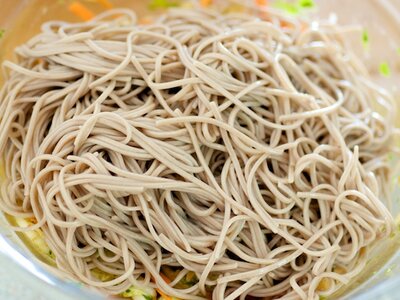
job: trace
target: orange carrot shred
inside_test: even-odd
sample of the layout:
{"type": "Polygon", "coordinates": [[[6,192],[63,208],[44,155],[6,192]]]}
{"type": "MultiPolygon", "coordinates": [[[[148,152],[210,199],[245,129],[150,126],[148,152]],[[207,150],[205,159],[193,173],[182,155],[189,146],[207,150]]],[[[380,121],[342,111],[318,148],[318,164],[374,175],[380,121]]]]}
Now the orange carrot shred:
{"type": "Polygon", "coordinates": [[[256,5],[261,6],[268,6],[268,0],[255,0],[256,5]]]}
{"type": "Polygon", "coordinates": [[[138,21],[139,24],[142,25],[152,24],[153,22],[153,20],[151,18],[147,17],[142,17],[144,18],[140,18],[138,21]]]}
{"type": "Polygon", "coordinates": [[[81,3],[77,1],[75,1],[71,3],[68,8],[70,12],[71,12],[83,20],[87,21],[93,18],[94,17],[94,13],[84,5],[81,3]]]}
{"type": "Polygon", "coordinates": [[[202,7],[206,7],[211,5],[212,4],[212,0],[200,0],[200,4],[202,7]]]}
{"type": "Polygon", "coordinates": [[[157,287],[156,291],[161,295],[164,300],[173,300],[172,297],[169,296],[164,293],[159,289],[157,287]]]}
{"type": "Polygon", "coordinates": [[[31,218],[27,218],[26,220],[31,223],[36,224],[37,224],[37,219],[34,217],[29,217],[31,218]]]}
{"type": "Polygon", "coordinates": [[[292,28],[293,26],[293,24],[288,22],[284,20],[281,20],[280,22],[280,26],[283,28],[292,28]]]}
{"type": "Polygon", "coordinates": [[[99,3],[104,7],[107,9],[111,9],[113,8],[113,4],[108,0],[97,0],[98,2],[99,3]]]}
{"type": "MultiPolygon", "coordinates": [[[[173,300],[172,297],[169,296],[164,293],[158,288],[156,288],[156,291],[164,298],[162,299],[169,300],[173,300]]],[[[169,284],[171,281],[167,276],[160,272],[160,275],[167,284],[169,284]]]]}
{"type": "Polygon", "coordinates": [[[171,283],[171,280],[164,274],[160,272],[160,275],[167,284],[171,283]]]}
{"type": "MultiPolygon", "coordinates": [[[[281,20],[280,22],[280,26],[285,29],[291,29],[295,26],[293,24],[284,20],[281,20]]],[[[308,26],[306,23],[301,22],[300,27],[300,31],[303,32],[307,30],[308,26]]]]}

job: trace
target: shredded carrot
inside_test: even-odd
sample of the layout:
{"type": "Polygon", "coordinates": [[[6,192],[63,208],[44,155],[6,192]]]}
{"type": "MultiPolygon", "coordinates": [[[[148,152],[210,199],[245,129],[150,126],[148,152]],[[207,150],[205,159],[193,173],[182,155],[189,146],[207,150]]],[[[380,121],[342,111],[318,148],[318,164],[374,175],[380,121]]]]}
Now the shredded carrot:
{"type": "Polygon", "coordinates": [[[161,295],[164,300],[173,300],[173,298],[169,296],[164,293],[159,289],[157,287],[156,291],[161,295]]]}
{"type": "MultiPolygon", "coordinates": [[[[295,26],[291,23],[284,20],[282,20],[280,21],[280,25],[283,29],[284,28],[290,29],[294,27],[295,26]]],[[[302,22],[300,25],[301,25],[301,32],[304,32],[308,27],[308,25],[307,24],[302,22]]]]}
{"type": "MultiPolygon", "coordinates": [[[[158,288],[156,288],[156,291],[161,295],[164,300],[173,300],[172,297],[169,296],[164,293],[158,288]]],[[[167,276],[160,272],[160,275],[167,284],[169,284],[171,281],[167,276]]]]}
{"type": "Polygon", "coordinates": [[[260,7],[261,11],[260,13],[260,17],[265,20],[268,20],[269,18],[269,14],[268,12],[264,10],[268,5],[268,0],[255,0],[255,4],[260,7]]]}
{"type": "Polygon", "coordinates": [[[112,9],[113,8],[113,4],[108,0],[97,0],[98,2],[99,3],[104,7],[108,9],[112,9]]]}
{"type": "Polygon", "coordinates": [[[212,0],[200,0],[200,5],[203,7],[207,7],[211,5],[212,4],[212,0]]]}
{"type": "Polygon", "coordinates": [[[140,18],[138,22],[141,25],[145,25],[154,23],[153,22],[153,20],[151,18],[147,17],[142,17],[144,18],[140,18]]]}
{"type": "Polygon", "coordinates": [[[77,1],[75,1],[71,3],[68,8],[70,12],[71,12],[83,20],[87,21],[88,20],[92,19],[94,17],[94,13],[84,5],[81,3],[77,1]]]}
{"type": "Polygon", "coordinates": [[[280,26],[283,28],[292,28],[293,26],[293,24],[288,22],[284,20],[280,20],[280,26]]]}
{"type": "Polygon", "coordinates": [[[162,273],[160,273],[160,275],[167,284],[171,283],[171,281],[167,276],[162,273]]]}
{"type": "Polygon", "coordinates": [[[255,0],[256,5],[261,6],[268,6],[268,0],[255,0]]]}
{"type": "Polygon", "coordinates": [[[33,224],[37,224],[37,219],[34,217],[29,217],[31,218],[27,218],[26,220],[31,223],[33,224]]]}

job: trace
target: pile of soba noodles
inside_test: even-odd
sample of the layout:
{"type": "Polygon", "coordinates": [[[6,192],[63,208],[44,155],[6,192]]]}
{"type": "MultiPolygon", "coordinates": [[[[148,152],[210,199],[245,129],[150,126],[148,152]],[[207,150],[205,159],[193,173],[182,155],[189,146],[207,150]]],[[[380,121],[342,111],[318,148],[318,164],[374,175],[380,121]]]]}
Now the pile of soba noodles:
{"type": "Polygon", "coordinates": [[[55,21],[44,24],[41,33],[15,50],[16,62],[5,61],[6,79],[0,95],[0,143],[6,177],[1,186],[1,211],[18,218],[35,218],[35,225],[15,230],[41,230],[55,258],[57,269],[64,275],[117,296],[131,286],[158,288],[164,294],[183,299],[244,299],[250,297],[269,299],[314,299],[332,294],[363,270],[372,246],[393,232],[393,218],[384,204],[388,196],[389,167],[386,159],[394,131],[392,125],[394,111],[391,96],[371,82],[365,68],[344,45],[341,27],[328,23],[314,24],[269,13],[261,15],[233,14],[224,15],[209,11],[176,9],[170,11],[151,24],[139,25],[132,11],[112,10],[88,22],[76,24],[55,21]],[[178,282],[189,273],[195,278],[189,287],[179,288],[178,282]],[[110,280],[101,280],[92,274],[94,269],[110,275],[110,280]],[[175,276],[166,280],[163,268],[171,269],[175,276]]]}

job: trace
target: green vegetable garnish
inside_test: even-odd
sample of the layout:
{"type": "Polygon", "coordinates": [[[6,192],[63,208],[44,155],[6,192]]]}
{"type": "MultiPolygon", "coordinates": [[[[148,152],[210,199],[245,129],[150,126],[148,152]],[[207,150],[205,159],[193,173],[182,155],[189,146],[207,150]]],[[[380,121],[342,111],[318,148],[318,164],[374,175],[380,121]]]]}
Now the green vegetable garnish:
{"type": "Polygon", "coordinates": [[[319,300],[325,300],[328,298],[326,296],[320,295],[319,298],[319,300]]]}
{"type": "Polygon", "coordinates": [[[396,49],[398,50],[396,50],[399,55],[400,53],[400,47],[398,48],[396,49]]]}
{"type": "Polygon", "coordinates": [[[132,286],[126,290],[122,293],[119,295],[125,298],[140,299],[141,297],[147,300],[152,300],[156,298],[156,291],[152,288],[148,287],[144,288],[134,287],[136,286],[132,286]]]}
{"type": "Polygon", "coordinates": [[[388,62],[384,61],[386,62],[382,62],[379,66],[379,71],[381,74],[382,75],[386,77],[389,77],[391,74],[390,66],[389,66],[388,62]]]}
{"type": "Polygon", "coordinates": [[[279,1],[274,2],[273,6],[276,8],[280,9],[291,15],[296,15],[302,12],[303,10],[312,8],[316,5],[315,4],[314,0],[299,0],[295,2],[281,0],[279,1]]]}
{"type": "Polygon", "coordinates": [[[0,40],[2,38],[5,32],[5,29],[0,29],[0,40]]]}
{"type": "Polygon", "coordinates": [[[297,15],[299,13],[299,9],[298,6],[294,3],[292,3],[284,1],[276,1],[273,6],[284,11],[289,14],[293,15],[297,15]]]}
{"type": "Polygon", "coordinates": [[[176,1],[164,0],[152,0],[149,5],[149,9],[153,10],[158,9],[165,9],[178,6],[180,4],[176,1]]]}
{"type": "Polygon", "coordinates": [[[311,8],[315,6],[315,4],[313,0],[299,0],[298,3],[299,6],[303,8],[311,8]]]}
{"type": "Polygon", "coordinates": [[[369,41],[369,35],[367,30],[363,30],[362,35],[362,41],[364,48],[368,47],[369,41]]]}

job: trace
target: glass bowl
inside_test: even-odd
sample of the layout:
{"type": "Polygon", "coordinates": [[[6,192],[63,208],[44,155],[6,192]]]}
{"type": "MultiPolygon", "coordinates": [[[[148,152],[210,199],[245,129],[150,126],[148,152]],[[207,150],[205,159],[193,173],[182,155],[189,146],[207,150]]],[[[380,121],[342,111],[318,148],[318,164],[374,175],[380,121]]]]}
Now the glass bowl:
{"type": "MultiPolygon", "coordinates": [[[[315,17],[337,19],[340,24],[357,25],[360,30],[351,31],[346,38],[358,56],[363,59],[375,81],[392,92],[400,104],[400,91],[397,86],[400,71],[400,0],[377,0],[373,1],[355,0],[316,0],[316,7],[308,12],[315,17]],[[381,64],[388,64],[390,68],[390,77],[379,72],[381,64]]],[[[51,273],[32,253],[27,245],[23,243],[17,234],[8,228],[6,218],[0,213],[0,299],[38,299],[42,300],[107,299],[104,295],[73,282],[62,279],[51,273]]],[[[76,21],[80,20],[66,9],[66,4],[72,1],[64,0],[1,0],[0,21],[0,30],[5,32],[0,41],[0,62],[6,59],[12,59],[12,52],[15,47],[39,32],[41,23],[50,20],[59,19],[67,21],[76,21]]],[[[398,299],[397,291],[400,285],[400,250],[400,241],[385,241],[375,249],[376,253],[368,264],[363,276],[356,279],[334,298],[351,299],[398,299]]],[[[126,7],[134,9],[141,18],[151,13],[148,8],[150,1],[138,0],[108,0],[116,7],[126,7]]],[[[395,185],[391,210],[396,217],[400,211],[399,204],[400,187],[397,173],[394,178],[395,185]]],[[[103,1],[82,0],[90,9],[97,13],[106,8],[99,5],[103,1]]],[[[397,126],[400,126],[400,118],[397,118],[397,126]]]]}

